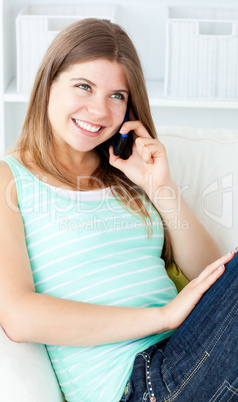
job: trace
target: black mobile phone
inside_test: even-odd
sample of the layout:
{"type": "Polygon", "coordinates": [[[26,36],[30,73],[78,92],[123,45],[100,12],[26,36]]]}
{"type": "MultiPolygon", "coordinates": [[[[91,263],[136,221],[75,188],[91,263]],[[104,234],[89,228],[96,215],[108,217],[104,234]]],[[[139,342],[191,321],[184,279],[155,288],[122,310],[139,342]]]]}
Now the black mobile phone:
{"type": "MultiPolygon", "coordinates": [[[[128,138],[130,131],[129,132],[125,134],[121,134],[119,131],[115,134],[114,139],[113,151],[115,156],[120,156],[128,138]]],[[[129,115],[128,108],[121,126],[126,122],[129,120],[129,115]]]]}

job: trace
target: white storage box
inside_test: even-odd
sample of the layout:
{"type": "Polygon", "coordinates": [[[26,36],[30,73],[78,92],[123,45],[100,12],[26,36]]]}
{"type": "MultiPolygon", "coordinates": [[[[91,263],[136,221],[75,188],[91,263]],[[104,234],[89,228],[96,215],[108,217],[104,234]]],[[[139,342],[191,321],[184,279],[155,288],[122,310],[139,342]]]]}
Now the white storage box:
{"type": "Polygon", "coordinates": [[[27,93],[31,90],[38,67],[49,45],[58,33],[66,26],[80,19],[91,17],[106,19],[115,22],[116,6],[104,5],[94,5],[66,6],[35,6],[27,7],[19,13],[16,19],[17,64],[17,92],[23,93],[27,93]]]}
{"type": "Polygon", "coordinates": [[[238,9],[204,8],[194,8],[176,7],[169,9],[169,16],[167,24],[166,64],[165,69],[165,96],[184,98],[194,98],[218,100],[238,100],[238,9]]]}

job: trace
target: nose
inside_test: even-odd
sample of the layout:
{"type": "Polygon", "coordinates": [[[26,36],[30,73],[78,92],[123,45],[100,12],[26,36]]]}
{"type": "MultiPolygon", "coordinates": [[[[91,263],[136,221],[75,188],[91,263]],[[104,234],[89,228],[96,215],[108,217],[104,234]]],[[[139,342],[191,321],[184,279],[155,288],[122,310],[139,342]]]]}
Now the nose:
{"type": "Polygon", "coordinates": [[[101,97],[97,96],[99,97],[92,97],[89,102],[87,108],[88,112],[95,118],[99,119],[103,119],[108,118],[110,110],[108,102],[108,99],[103,98],[105,97],[101,97]]]}

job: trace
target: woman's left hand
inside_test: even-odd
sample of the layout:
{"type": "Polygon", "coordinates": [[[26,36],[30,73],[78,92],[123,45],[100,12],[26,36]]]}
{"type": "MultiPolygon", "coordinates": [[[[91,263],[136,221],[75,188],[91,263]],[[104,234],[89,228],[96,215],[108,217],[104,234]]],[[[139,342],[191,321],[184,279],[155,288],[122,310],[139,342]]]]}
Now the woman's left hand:
{"type": "Polygon", "coordinates": [[[109,150],[110,154],[109,163],[120,170],[133,182],[144,189],[147,194],[152,191],[162,186],[169,186],[171,182],[169,166],[165,146],[157,139],[152,138],[140,121],[129,121],[123,124],[124,129],[123,133],[126,133],[131,130],[134,130],[134,142],[132,150],[132,154],[126,161],[113,154],[113,146],[109,150]]]}

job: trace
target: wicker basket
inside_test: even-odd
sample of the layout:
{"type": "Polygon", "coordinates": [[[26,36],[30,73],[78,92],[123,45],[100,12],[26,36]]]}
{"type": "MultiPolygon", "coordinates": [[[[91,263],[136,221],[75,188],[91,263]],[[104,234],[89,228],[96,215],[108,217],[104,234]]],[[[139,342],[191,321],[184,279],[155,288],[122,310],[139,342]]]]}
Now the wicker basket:
{"type": "Polygon", "coordinates": [[[238,100],[238,9],[222,9],[184,8],[171,8],[169,11],[169,17],[167,25],[166,63],[165,72],[165,96],[184,98],[194,98],[218,100],[238,100]]]}
{"type": "Polygon", "coordinates": [[[33,84],[36,73],[41,60],[50,43],[63,28],[76,21],[85,18],[92,17],[111,20],[114,23],[116,16],[116,7],[100,5],[92,6],[81,6],[37,6],[27,7],[19,13],[16,19],[16,32],[17,54],[17,92],[24,93],[29,93],[33,84]]]}

